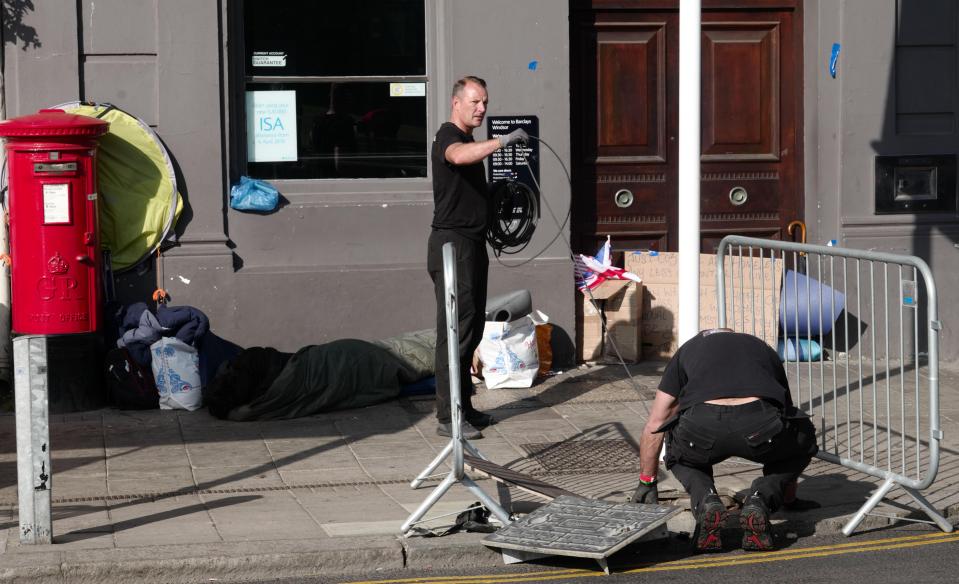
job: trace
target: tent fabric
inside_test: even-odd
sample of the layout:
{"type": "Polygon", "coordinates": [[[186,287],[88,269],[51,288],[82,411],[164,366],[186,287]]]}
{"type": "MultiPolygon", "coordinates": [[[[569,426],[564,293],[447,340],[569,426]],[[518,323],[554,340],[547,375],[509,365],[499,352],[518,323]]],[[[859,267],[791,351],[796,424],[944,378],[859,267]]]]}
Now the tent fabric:
{"type": "Polygon", "coordinates": [[[414,381],[434,375],[435,365],[435,356],[436,334],[435,329],[426,329],[401,334],[397,336],[375,341],[373,343],[386,349],[412,369],[417,379],[414,381]]]}
{"type": "Polygon", "coordinates": [[[100,139],[98,153],[99,226],[101,245],[111,251],[112,267],[115,272],[120,272],[136,265],[156,251],[171,232],[183,208],[182,198],[178,192],[173,167],[165,148],[151,128],[143,121],[109,104],[73,102],[54,106],[67,112],[101,119],[110,123],[110,131],[100,139]]]}

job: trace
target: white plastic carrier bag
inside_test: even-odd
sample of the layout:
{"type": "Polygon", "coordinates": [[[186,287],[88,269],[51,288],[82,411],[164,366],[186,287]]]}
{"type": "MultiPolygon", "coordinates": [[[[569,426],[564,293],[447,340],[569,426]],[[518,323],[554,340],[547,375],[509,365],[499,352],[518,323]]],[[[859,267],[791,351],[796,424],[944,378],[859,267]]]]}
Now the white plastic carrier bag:
{"type": "Polygon", "coordinates": [[[193,411],[202,407],[201,380],[199,370],[199,355],[195,348],[174,337],[164,337],[151,345],[152,369],[159,396],[159,407],[164,410],[179,409],[193,411]]]}
{"type": "Polygon", "coordinates": [[[538,374],[539,363],[536,334],[536,325],[544,323],[549,319],[539,311],[535,311],[536,317],[528,315],[511,322],[486,321],[484,328],[484,334],[479,346],[479,353],[483,368],[483,376],[488,389],[505,388],[529,388],[538,374]]]}

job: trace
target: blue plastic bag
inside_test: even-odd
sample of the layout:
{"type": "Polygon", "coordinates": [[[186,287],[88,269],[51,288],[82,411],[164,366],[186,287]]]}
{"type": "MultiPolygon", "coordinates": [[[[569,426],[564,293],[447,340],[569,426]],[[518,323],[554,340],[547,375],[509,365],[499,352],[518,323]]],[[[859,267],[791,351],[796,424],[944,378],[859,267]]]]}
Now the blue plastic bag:
{"type": "Polygon", "coordinates": [[[279,194],[276,188],[264,181],[241,175],[239,182],[231,187],[230,206],[234,209],[242,211],[250,211],[267,212],[275,210],[279,201],[279,194]]]}
{"type": "Polygon", "coordinates": [[[822,357],[822,349],[819,343],[810,339],[779,339],[777,349],[781,360],[790,362],[801,361],[820,361],[822,357]],[[798,347],[798,360],[797,357],[797,345],[798,347]]]}

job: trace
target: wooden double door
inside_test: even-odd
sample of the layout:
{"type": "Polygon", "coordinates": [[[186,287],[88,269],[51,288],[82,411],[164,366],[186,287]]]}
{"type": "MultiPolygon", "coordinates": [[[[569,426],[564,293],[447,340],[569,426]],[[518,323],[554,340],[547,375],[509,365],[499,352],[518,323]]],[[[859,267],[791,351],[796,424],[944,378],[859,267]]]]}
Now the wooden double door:
{"type": "MultiPolygon", "coordinates": [[[[571,0],[571,128],[573,171],[573,241],[579,252],[592,252],[607,235],[612,235],[615,250],[642,249],[678,251],[678,131],[679,1],[571,0]]],[[[723,236],[733,233],[784,240],[789,222],[802,218],[802,0],[702,1],[701,216],[702,252],[712,253],[723,236]]]]}

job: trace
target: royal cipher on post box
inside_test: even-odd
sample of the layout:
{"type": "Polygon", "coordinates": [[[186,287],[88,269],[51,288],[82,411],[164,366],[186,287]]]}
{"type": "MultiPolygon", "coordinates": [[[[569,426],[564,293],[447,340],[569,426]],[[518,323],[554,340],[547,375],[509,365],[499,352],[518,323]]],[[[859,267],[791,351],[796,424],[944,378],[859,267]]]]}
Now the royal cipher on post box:
{"type": "Polygon", "coordinates": [[[100,283],[102,262],[98,239],[97,206],[96,155],[98,138],[108,131],[110,125],[102,120],[66,113],[60,110],[42,110],[35,114],[0,122],[0,136],[6,139],[8,178],[7,208],[9,215],[10,234],[12,327],[15,332],[29,334],[59,334],[95,332],[100,319],[102,295],[100,283]]]}

